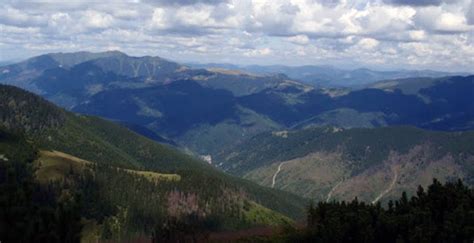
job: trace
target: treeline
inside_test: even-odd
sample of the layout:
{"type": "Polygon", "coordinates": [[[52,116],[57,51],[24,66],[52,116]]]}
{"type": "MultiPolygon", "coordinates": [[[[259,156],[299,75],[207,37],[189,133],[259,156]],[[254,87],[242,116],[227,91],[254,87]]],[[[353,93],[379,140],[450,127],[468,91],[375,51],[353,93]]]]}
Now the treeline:
{"type": "Polygon", "coordinates": [[[196,178],[187,178],[180,181],[153,181],[117,168],[104,165],[93,165],[79,172],[72,169],[66,174],[64,180],[41,184],[35,179],[35,167],[33,162],[37,157],[34,149],[23,147],[27,144],[22,144],[17,148],[22,148],[6,155],[2,152],[15,147],[0,143],[0,153],[3,157],[0,161],[0,231],[0,240],[7,242],[79,242],[83,236],[83,228],[88,227],[85,223],[93,222],[95,239],[116,241],[125,240],[133,240],[139,237],[152,238],[158,241],[180,239],[204,238],[212,231],[245,228],[259,223],[246,218],[245,212],[249,206],[249,200],[244,192],[223,183],[218,180],[212,181],[208,176],[201,179],[207,186],[193,184],[196,178]]]}
{"type": "Polygon", "coordinates": [[[152,181],[142,176],[137,175],[106,165],[93,165],[83,172],[68,175],[69,178],[75,181],[76,188],[80,191],[83,202],[83,209],[82,214],[84,218],[95,221],[100,227],[100,238],[110,240],[132,240],[138,236],[143,236],[164,239],[173,239],[182,235],[198,235],[203,236],[212,231],[245,228],[259,223],[250,221],[244,213],[249,203],[246,193],[216,178],[202,176],[202,179],[197,173],[181,173],[181,181],[170,181],[164,180],[152,181]]]}
{"type": "Polygon", "coordinates": [[[65,122],[65,112],[61,109],[55,106],[39,96],[32,95],[16,87],[5,85],[0,85],[0,112],[0,125],[12,132],[25,133],[38,135],[40,133],[50,128],[58,127],[65,122]]]}
{"type": "Polygon", "coordinates": [[[36,158],[36,150],[22,139],[0,131],[0,241],[5,242],[79,242],[82,228],[81,219],[81,200],[79,194],[69,185],[61,183],[52,183],[45,185],[40,185],[35,179],[33,162],[36,158]]]}
{"type": "Polygon", "coordinates": [[[467,162],[469,157],[474,155],[474,132],[469,131],[454,133],[428,131],[413,127],[405,126],[384,127],[371,129],[365,128],[358,128],[339,130],[329,126],[288,131],[287,137],[281,137],[269,132],[257,135],[246,142],[234,148],[229,148],[218,156],[216,160],[225,162],[224,166],[228,165],[227,169],[232,173],[242,174],[260,167],[280,161],[284,161],[306,156],[311,153],[320,152],[331,152],[342,153],[342,160],[350,162],[351,174],[356,175],[365,170],[379,164],[386,159],[392,151],[404,154],[417,145],[428,144],[433,148],[432,159],[437,160],[449,154],[466,169],[466,182],[473,182],[474,166],[467,162]],[[236,156],[226,156],[236,151],[238,152],[236,156]],[[238,164],[237,168],[232,166],[238,164]]]}
{"type": "Polygon", "coordinates": [[[449,182],[443,185],[435,179],[426,191],[420,186],[417,193],[409,199],[405,192],[398,200],[388,202],[388,207],[382,207],[380,203],[374,205],[361,202],[355,199],[351,202],[322,202],[310,205],[307,212],[307,225],[305,229],[298,232],[290,233],[284,237],[284,241],[291,242],[405,242],[474,242],[474,192],[460,181],[454,182],[449,182]]]}
{"type": "Polygon", "coordinates": [[[113,166],[96,164],[87,166],[80,170],[71,166],[69,171],[65,172],[64,179],[41,184],[36,180],[35,173],[39,165],[33,162],[39,157],[35,145],[20,136],[10,134],[0,129],[0,240],[7,242],[79,242],[83,236],[84,228],[93,227],[93,239],[117,241],[124,240],[133,240],[138,237],[152,239],[159,241],[188,238],[205,237],[212,231],[236,229],[249,227],[260,224],[248,217],[246,213],[251,206],[247,193],[223,178],[199,174],[194,171],[180,171],[181,181],[160,179],[155,181],[113,166]]]}

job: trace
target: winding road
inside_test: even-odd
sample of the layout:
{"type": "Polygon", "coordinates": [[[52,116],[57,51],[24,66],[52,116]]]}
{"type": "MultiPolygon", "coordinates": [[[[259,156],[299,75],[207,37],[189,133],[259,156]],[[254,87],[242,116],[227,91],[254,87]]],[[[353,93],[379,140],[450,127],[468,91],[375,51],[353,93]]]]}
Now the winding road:
{"type": "Polygon", "coordinates": [[[378,195],[372,202],[372,204],[373,204],[377,203],[380,199],[393,189],[394,186],[398,178],[398,173],[396,169],[394,171],[394,177],[391,183],[388,188],[378,195]]]}
{"type": "Polygon", "coordinates": [[[329,202],[331,198],[332,194],[335,190],[343,181],[343,180],[339,182],[330,190],[330,191],[327,196],[326,202],[329,202]]]}
{"type": "Polygon", "coordinates": [[[286,162],[281,162],[280,165],[279,165],[277,170],[273,176],[272,180],[272,184],[271,187],[274,188],[276,180],[277,175],[278,175],[281,170],[282,165],[286,163],[288,163],[288,161],[286,162]]]}

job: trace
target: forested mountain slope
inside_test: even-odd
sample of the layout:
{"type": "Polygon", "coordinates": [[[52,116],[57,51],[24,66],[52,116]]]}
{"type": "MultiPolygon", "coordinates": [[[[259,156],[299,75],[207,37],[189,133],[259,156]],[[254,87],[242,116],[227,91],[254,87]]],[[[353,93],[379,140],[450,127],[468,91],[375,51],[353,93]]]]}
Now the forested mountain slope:
{"type": "Polygon", "coordinates": [[[460,178],[470,185],[474,184],[474,132],[434,132],[411,127],[361,128],[346,129],[334,127],[325,127],[264,133],[254,137],[244,144],[228,150],[216,158],[222,168],[228,172],[253,180],[263,185],[281,189],[319,200],[351,200],[356,197],[367,202],[385,201],[402,192],[414,193],[418,185],[427,186],[434,177],[442,181],[460,178]]]}
{"type": "Polygon", "coordinates": [[[44,151],[39,154],[39,172],[44,181],[45,175],[52,173],[52,178],[61,178],[61,173],[67,173],[62,182],[78,191],[86,198],[87,207],[82,212],[81,216],[91,222],[87,229],[93,228],[90,234],[104,238],[131,237],[135,235],[150,235],[153,230],[163,226],[170,217],[178,223],[194,225],[185,218],[191,214],[196,215],[202,231],[211,230],[234,229],[255,225],[289,221],[284,215],[295,218],[300,217],[306,201],[299,197],[279,191],[262,187],[241,179],[224,174],[206,163],[195,159],[167,146],[156,143],[114,123],[94,117],[73,114],[56,107],[42,98],[14,87],[1,85],[0,90],[0,126],[7,131],[22,134],[37,148],[44,151]],[[149,180],[144,174],[159,175],[176,175],[179,180],[149,180]],[[83,166],[90,169],[76,169],[83,166]],[[182,206],[173,209],[174,204],[182,206]],[[80,164],[76,161],[88,161],[80,164]]]}
{"type": "Polygon", "coordinates": [[[85,114],[92,114],[116,121],[150,138],[176,145],[197,155],[215,156],[224,149],[241,143],[262,132],[323,126],[330,125],[347,128],[358,127],[381,127],[395,125],[409,125],[432,130],[457,131],[474,129],[474,102],[469,98],[474,96],[474,76],[454,76],[426,78],[391,79],[356,88],[315,88],[282,75],[264,75],[224,69],[195,69],[158,57],[132,57],[120,52],[89,53],[88,52],[48,54],[32,58],[21,63],[0,67],[0,82],[26,88],[67,109],[85,114]]]}

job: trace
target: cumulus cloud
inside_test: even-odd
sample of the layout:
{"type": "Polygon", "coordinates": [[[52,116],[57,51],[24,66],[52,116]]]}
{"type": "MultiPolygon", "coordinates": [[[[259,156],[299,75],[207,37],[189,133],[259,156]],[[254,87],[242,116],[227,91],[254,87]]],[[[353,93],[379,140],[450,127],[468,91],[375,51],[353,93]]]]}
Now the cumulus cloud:
{"type": "Polygon", "coordinates": [[[43,16],[38,14],[29,14],[15,8],[13,8],[7,5],[0,9],[0,19],[1,23],[2,23],[14,26],[36,26],[44,24],[46,17],[43,16]]]}
{"type": "Polygon", "coordinates": [[[157,5],[168,6],[182,6],[200,4],[214,5],[217,4],[228,2],[228,0],[144,0],[143,2],[157,5]]]}
{"type": "Polygon", "coordinates": [[[440,5],[443,1],[441,0],[386,0],[386,2],[394,4],[403,5],[422,6],[429,6],[431,5],[436,6],[440,5]]]}
{"type": "Polygon", "coordinates": [[[469,26],[465,17],[461,12],[456,13],[443,11],[443,9],[439,7],[429,7],[431,8],[422,9],[418,11],[414,18],[415,23],[420,27],[428,31],[432,31],[440,33],[460,33],[465,32],[472,31],[472,27],[469,26]]]}
{"type": "Polygon", "coordinates": [[[394,4],[396,5],[400,5],[419,6],[438,6],[444,3],[450,4],[455,3],[458,1],[456,0],[384,0],[388,3],[394,4]]]}
{"type": "Polygon", "coordinates": [[[379,45],[379,41],[376,40],[371,38],[364,38],[360,40],[357,45],[364,49],[372,49],[378,46],[379,45]]]}
{"type": "Polygon", "coordinates": [[[295,35],[297,36],[292,36],[288,38],[288,41],[301,45],[305,45],[309,43],[310,40],[309,40],[308,36],[304,35],[295,35]]]}
{"type": "Polygon", "coordinates": [[[250,50],[243,53],[245,54],[243,55],[252,57],[255,56],[266,56],[271,54],[272,52],[273,51],[269,48],[260,48],[262,49],[258,49],[250,50]]]}
{"type": "Polygon", "coordinates": [[[173,59],[188,61],[232,62],[270,64],[329,64],[350,66],[355,63],[360,64],[400,67],[438,68],[464,70],[472,69],[474,44],[474,1],[469,0],[288,0],[104,0],[100,2],[48,0],[5,0],[0,12],[0,50],[3,60],[29,56],[46,52],[83,50],[98,51],[110,49],[119,49],[134,55],[160,55],[173,59]],[[450,60],[442,63],[438,60],[450,60]]]}
{"type": "Polygon", "coordinates": [[[469,8],[467,12],[466,11],[466,16],[468,24],[470,25],[474,25],[474,1],[471,1],[468,8],[469,8]]]}
{"type": "Polygon", "coordinates": [[[82,19],[79,21],[85,23],[86,27],[97,28],[106,28],[110,27],[113,23],[113,18],[111,15],[91,10],[86,10],[82,15],[82,19]]]}

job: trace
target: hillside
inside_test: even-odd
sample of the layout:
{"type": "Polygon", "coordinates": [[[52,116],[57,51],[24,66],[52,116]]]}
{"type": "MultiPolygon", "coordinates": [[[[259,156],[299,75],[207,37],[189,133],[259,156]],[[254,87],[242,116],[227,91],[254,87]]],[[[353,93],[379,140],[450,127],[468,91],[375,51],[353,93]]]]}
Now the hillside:
{"type": "Polygon", "coordinates": [[[310,88],[302,84],[291,82],[285,75],[254,75],[224,70],[191,69],[185,66],[157,57],[133,57],[117,51],[99,53],[82,52],[72,53],[55,53],[38,56],[19,63],[0,67],[0,83],[14,85],[34,92],[62,107],[76,112],[97,115],[120,122],[136,132],[154,140],[180,146],[202,155],[214,154],[222,144],[232,144],[232,141],[239,141],[263,131],[267,131],[278,127],[275,123],[256,113],[237,104],[234,98],[259,92],[268,88],[284,86],[293,86],[305,89],[310,88]],[[202,140],[197,138],[203,136],[202,140]]]}
{"type": "Polygon", "coordinates": [[[245,143],[221,154],[216,159],[224,170],[251,180],[263,185],[280,189],[318,200],[351,200],[355,197],[368,202],[386,201],[404,191],[414,193],[418,185],[427,186],[434,177],[442,181],[460,178],[470,185],[474,184],[474,133],[469,131],[452,133],[427,131],[412,127],[395,127],[364,129],[360,128],[348,129],[332,127],[306,129],[264,133],[257,136],[245,143]]]}
{"type": "MultiPolygon", "coordinates": [[[[214,157],[225,149],[239,144],[262,132],[326,126],[334,126],[348,128],[364,127],[368,128],[398,125],[408,125],[430,130],[459,131],[474,129],[474,103],[470,97],[474,96],[474,76],[456,76],[438,77],[442,73],[432,74],[437,78],[406,78],[411,72],[391,73],[374,73],[369,70],[358,70],[359,75],[374,81],[356,88],[317,88],[292,80],[285,75],[277,74],[255,74],[219,68],[195,69],[158,57],[132,57],[120,52],[89,53],[88,52],[48,54],[32,58],[21,63],[0,67],[0,82],[27,88],[58,105],[74,112],[98,116],[119,122],[138,133],[157,141],[174,145],[198,156],[214,157]],[[391,78],[385,81],[376,82],[376,77],[391,78]]],[[[302,68],[301,75],[307,69],[302,68]]]]}
{"type": "Polygon", "coordinates": [[[301,230],[295,230],[277,237],[273,236],[273,242],[276,237],[281,241],[292,242],[385,242],[389,243],[402,242],[470,242],[474,237],[473,227],[474,223],[471,216],[472,209],[474,202],[474,190],[459,180],[442,184],[435,179],[428,187],[418,187],[416,193],[411,197],[404,193],[397,195],[395,199],[389,202],[388,207],[383,207],[379,204],[367,204],[356,199],[349,202],[320,202],[309,207],[307,213],[307,226],[301,230]]]}
{"type": "Polygon", "coordinates": [[[222,145],[243,140],[261,132],[280,127],[276,123],[250,110],[240,106],[230,91],[218,90],[204,87],[192,81],[177,81],[168,85],[133,90],[123,89],[99,93],[90,99],[88,103],[77,106],[73,110],[80,113],[96,115],[119,121],[123,121],[145,127],[154,132],[168,137],[182,145],[188,147],[201,154],[214,153],[219,150],[222,145]],[[120,98],[120,106],[116,101],[120,98]]]}
{"type": "Polygon", "coordinates": [[[301,216],[306,201],[291,194],[258,186],[250,182],[226,175],[204,162],[196,160],[169,147],[152,141],[114,123],[94,117],[78,115],[65,111],[34,95],[14,87],[1,85],[0,93],[4,99],[0,100],[1,121],[2,127],[8,131],[25,134],[34,146],[42,150],[39,159],[38,177],[44,182],[49,178],[66,178],[65,183],[75,188],[86,198],[88,210],[82,212],[81,216],[99,227],[87,226],[97,229],[93,232],[103,238],[131,237],[138,234],[150,235],[153,229],[161,225],[172,211],[179,220],[191,213],[198,213],[201,224],[208,225],[202,230],[217,230],[243,228],[254,225],[268,224],[267,218],[280,219],[284,222],[288,221],[284,214],[296,219],[301,216]],[[169,200],[179,200],[172,203],[185,203],[177,209],[172,209],[169,200]],[[180,180],[161,180],[170,176],[180,180]],[[150,181],[149,177],[161,179],[150,181]],[[86,167],[91,169],[76,169],[80,167],[86,167]]]}
{"type": "Polygon", "coordinates": [[[467,77],[450,77],[439,79],[417,79],[404,82],[416,88],[411,89],[397,86],[390,88],[381,85],[353,91],[333,89],[319,90],[306,89],[297,85],[281,86],[244,96],[236,97],[230,92],[206,88],[192,81],[177,81],[171,84],[159,87],[130,90],[125,89],[103,92],[92,97],[87,103],[77,106],[74,110],[78,112],[97,115],[117,120],[122,120],[140,125],[165,136],[200,154],[209,154],[214,156],[221,151],[223,147],[236,145],[261,132],[291,128],[301,128],[331,125],[348,128],[355,127],[380,127],[392,125],[410,125],[433,130],[468,130],[474,127],[474,104],[468,97],[474,95],[474,76],[467,77]],[[121,105],[117,105],[115,101],[120,96],[121,105]]]}
{"type": "Polygon", "coordinates": [[[239,102],[244,106],[270,118],[279,123],[291,127],[305,127],[327,125],[333,125],[347,127],[375,127],[391,125],[410,125],[433,130],[468,130],[473,128],[474,112],[474,102],[470,99],[474,94],[474,76],[455,76],[436,79],[420,79],[396,80],[381,83],[367,88],[354,90],[329,89],[313,90],[306,92],[291,90],[266,90],[262,92],[239,98],[239,102]],[[404,83],[403,87],[399,85],[388,86],[382,84],[392,84],[404,83]]]}

